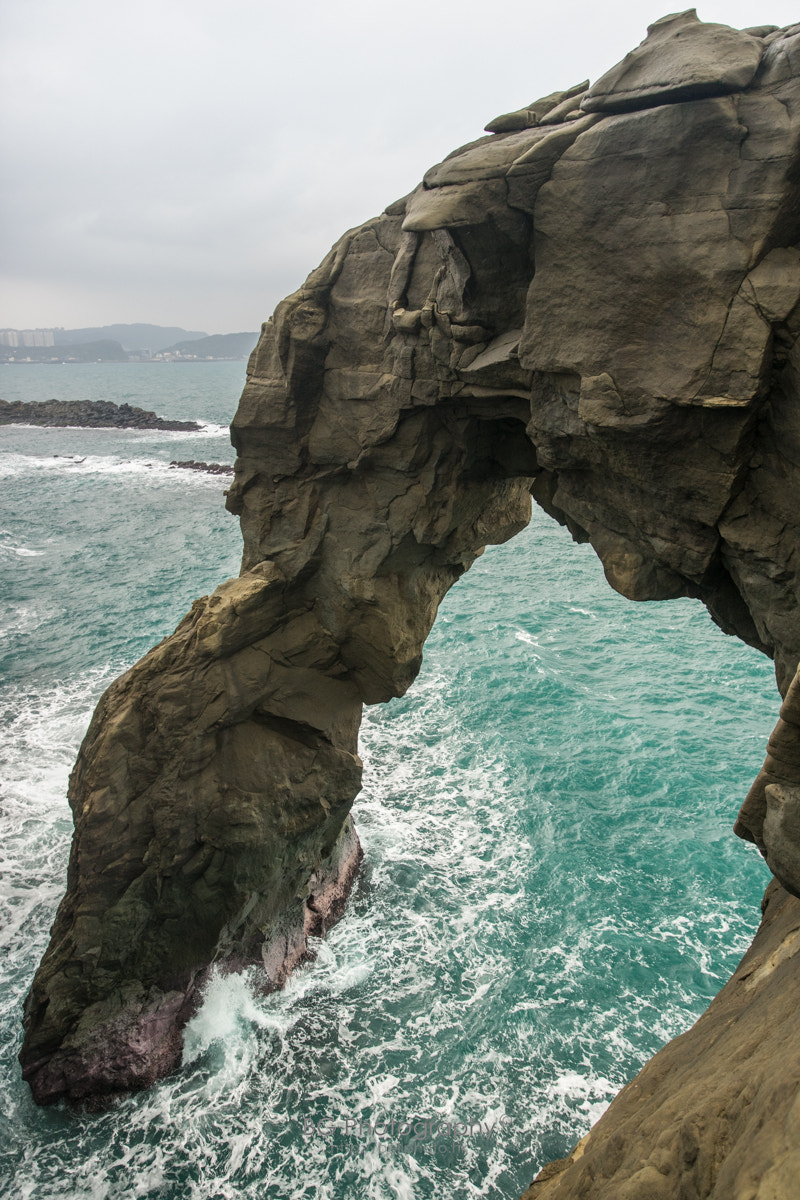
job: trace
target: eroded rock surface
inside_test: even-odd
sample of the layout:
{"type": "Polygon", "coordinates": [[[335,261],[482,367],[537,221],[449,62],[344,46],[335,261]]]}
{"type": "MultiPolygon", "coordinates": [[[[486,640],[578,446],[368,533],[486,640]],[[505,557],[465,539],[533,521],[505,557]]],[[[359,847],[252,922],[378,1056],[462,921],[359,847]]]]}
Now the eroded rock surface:
{"type": "MultiPolygon", "coordinates": [[[[418,672],[422,647],[443,595],[489,543],[505,540],[526,525],[531,497],[596,549],[611,585],[633,600],[699,596],[722,628],[773,656],[785,706],[765,768],[742,812],[738,832],[756,841],[786,890],[800,895],[800,683],[789,689],[800,657],[798,522],[800,487],[800,26],[739,31],[700,23],[693,11],[657,21],[643,45],[593,87],[578,84],[491,121],[490,132],[433,167],[412,194],[346,235],[262,329],[231,434],[238,456],[227,505],[242,518],[243,574],[196,603],[176,631],[108,691],[97,709],[69,787],[76,825],[68,889],[26,1007],[25,1073],[39,1102],[139,1087],[178,1061],[181,1030],[210,964],[261,962],[272,987],[305,955],[307,933],[323,929],[339,912],[360,856],[348,814],[359,785],[357,734],[362,705],[402,694],[418,672]]],[[[628,1154],[604,1154],[602,1171],[561,1170],[557,1196],[658,1195],[652,1171],[674,1182],[683,1141],[663,1140],[655,1119],[635,1126],[644,1177],[632,1184],[628,1154]]],[[[781,1079],[765,1108],[758,1088],[748,1102],[771,1125],[790,1120],[799,1090],[794,1058],[772,1055],[781,1079]]],[[[717,1135],[712,1067],[699,1061],[694,1078],[699,1162],[717,1135]]],[[[680,1195],[725,1196],[720,1155],[680,1195]]],[[[791,929],[773,921],[769,938],[784,937],[779,980],[796,972],[791,929]]],[[[661,1091],[681,1088],[679,1048],[657,1075],[661,1091]]],[[[734,1061],[742,1026],[720,1022],[713,1033],[734,1061]]],[[[737,1164],[735,1144],[752,1126],[727,1122],[726,1162],[737,1164]]],[[[756,1012],[773,987],[747,993],[756,1012]]]]}

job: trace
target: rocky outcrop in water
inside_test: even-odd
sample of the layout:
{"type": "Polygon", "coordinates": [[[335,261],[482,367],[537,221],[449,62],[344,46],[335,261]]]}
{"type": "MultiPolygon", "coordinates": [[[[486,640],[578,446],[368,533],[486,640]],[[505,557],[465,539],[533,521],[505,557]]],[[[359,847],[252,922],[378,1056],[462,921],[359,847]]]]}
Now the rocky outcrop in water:
{"type": "Polygon", "coordinates": [[[174,468],[196,471],[209,474],[220,475],[232,475],[234,470],[233,466],[228,464],[212,463],[208,463],[203,461],[189,460],[182,461],[172,460],[169,465],[174,468]]]}
{"type": "Polygon", "coordinates": [[[154,412],[126,404],[119,405],[109,401],[60,401],[52,399],[39,402],[8,402],[0,399],[0,424],[21,424],[38,426],[137,429],[151,429],[168,431],[197,432],[201,427],[198,423],[169,420],[160,417],[154,412]]]}
{"type": "Polygon", "coordinates": [[[276,987],[305,952],[307,932],[326,926],[340,908],[360,854],[348,813],[359,784],[357,734],[362,706],[402,694],[413,681],[440,599],[487,544],[507,539],[527,523],[531,496],[599,554],[611,586],[633,600],[699,596],[722,628],[773,656],[785,705],[766,765],[741,813],[738,831],[758,844],[786,892],[772,895],[757,948],[696,1030],[673,1043],[614,1104],[575,1160],[551,1167],[536,1196],[785,1196],[785,1172],[771,1177],[772,1192],[749,1190],[748,1175],[791,1126],[800,1080],[786,1037],[785,1007],[796,983],[796,931],[800,926],[800,708],[797,701],[800,456],[800,26],[741,31],[700,23],[693,11],[656,21],[643,44],[594,86],[576,85],[491,121],[490,132],[433,167],[416,190],[346,236],[263,328],[231,433],[239,457],[227,505],[242,518],[243,573],[197,602],[175,632],[106,692],[90,727],[69,786],[76,826],[67,892],[26,1005],[25,1073],[39,1102],[139,1087],[178,1061],[180,1030],[210,966],[263,962],[267,984],[276,987]],[[751,1058],[758,1071],[749,1092],[734,1091],[737,1064],[751,1058]]]}

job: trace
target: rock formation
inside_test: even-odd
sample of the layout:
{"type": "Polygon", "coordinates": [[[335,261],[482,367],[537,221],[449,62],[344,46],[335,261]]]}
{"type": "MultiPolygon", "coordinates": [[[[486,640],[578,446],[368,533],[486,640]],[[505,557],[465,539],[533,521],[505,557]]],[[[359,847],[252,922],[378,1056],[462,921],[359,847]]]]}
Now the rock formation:
{"type": "Polygon", "coordinates": [[[185,461],[172,460],[169,464],[171,468],[178,468],[188,470],[197,471],[208,474],[219,475],[232,475],[234,471],[233,465],[191,460],[183,460],[185,461]]]}
{"type": "Polygon", "coordinates": [[[785,1146],[800,1094],[788,999],[797,993],[800,911],[800,711],[798,594],[800,485],[800,26],[739,31],[700,22],[692,10],[657,21],[640,47],[593,86],[577,85],[495,119],[483,136],[431,169],[416,190],[343,238],[262,330],[231,432],[238,457],[227,506],[241,517],[245,551],[241,575],[197,602],[175,631],[105,693],[88,732],[69,786],[76,826],[67,892],[26,1005],[23,1067],[37,1100],[77,1099],[144,1085],[178,1061],[181,1031],[210,964],[261,962],[273,987],[305,954],[307,932],[325,928],[342,906],[360,854],[348,813],[359,784],[357,733],[362,705],[401,695],[413,681],[440,599],[487,544],[507,539],[527,523],[531,496],[599,554],[611,586],[633,600],[699,596],[722,628],[773,656],[784,706],[765,766],[742,810],[737,831],[758,843],[777,879],[754,950],[697,1028],[671,1045],[626,1089],[573,1158],[548,1169],[532,1196],[787,1196],[783,1166],[763,1192],[745,1185],[751,1142],[763,1157],[785,1146]],[[747,1058],[761,1074],[737,1083],[734,1064],[747,1058]]]}
{"type": "Polygon", "coordinates": [[[0,399],[0,425],[11,424],[57,427],[116,428],[152,429],[170,431],[197,432],[202,426],[194,421],[176,421],[159,417],[155,412],[126,404],[119,405],[109,401],[60,401],[53,399],[39,402],[8,402],[0,399]]]}

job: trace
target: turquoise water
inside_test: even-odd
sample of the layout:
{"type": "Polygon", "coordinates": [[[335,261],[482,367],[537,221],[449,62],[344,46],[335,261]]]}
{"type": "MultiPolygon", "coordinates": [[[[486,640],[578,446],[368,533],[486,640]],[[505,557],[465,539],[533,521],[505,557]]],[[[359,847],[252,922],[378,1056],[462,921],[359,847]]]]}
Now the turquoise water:
{"type": "Polygon", "coordinates": [[[17,1198],[228,1200],[318,1196],[326,1200],[518,1196],[545,1160],[566,1154],[621,1086],[663,1042],[689,1026],[729,974],[752,936],[768,872],[757,854],[730,833],[736,810],[759,765],[778,707],[770,662],[719,632],[695,602],[632,605],[609,591],[595,556],[541,513],[513,543],[490,549],[444,601],[417,684],[405,698],[367,713],[362,738],[366,782],[354,810],[367,859],[346,916],[279,996],[259,997],[252,975],[214,980],[187,1034],[183,1070],[101,1116],[35,1108],[18,1076],[19,1010],[63,889],[71,826],[65,782],[94,703],[107,682],[174,627],[193,599],[237,571],[241,548],[237,522],[222,510],[223,479],[168,469],[170,458],[232,461],[226,432],[243,380],[244,363],[5,367],[0,392],[5,399],[113,399],[208,423],[200,435],[1,428],[2,531],[0,735],[2,739],[0,993],[0,1193],[17,1198]]]}

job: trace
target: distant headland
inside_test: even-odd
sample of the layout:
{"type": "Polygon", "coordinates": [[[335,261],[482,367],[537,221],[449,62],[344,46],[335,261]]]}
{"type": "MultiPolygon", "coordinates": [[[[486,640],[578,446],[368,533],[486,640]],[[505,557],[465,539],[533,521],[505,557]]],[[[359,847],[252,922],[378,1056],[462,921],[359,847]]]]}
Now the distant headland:
{"type": "Polygon", "coordinates": [[[63,328],[13,329],[0,329],[0,364],[115,362],[187,362],[247,359],[258,339],[258,332],[244,332],[208,335],[204,332],[140,323],[136,324],[119,324],[68,330],[63,328]]]}

